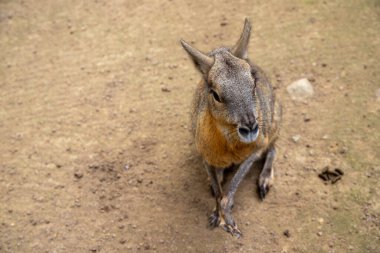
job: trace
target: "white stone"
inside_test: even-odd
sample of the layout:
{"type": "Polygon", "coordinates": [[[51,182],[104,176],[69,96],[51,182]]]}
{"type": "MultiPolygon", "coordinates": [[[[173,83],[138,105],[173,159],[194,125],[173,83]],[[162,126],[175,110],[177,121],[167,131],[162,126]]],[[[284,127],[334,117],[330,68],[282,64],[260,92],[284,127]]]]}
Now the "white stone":
{"type": "Polygon", "coordinates": [[[312,97],[314,94],[314,90],[312,85],[307,78],[303,78],[294,82],[287,86],[287,91],[290,95],[292,99],[300,101],[303,101],[307,98],[312,97]]]}
{"type": "Polygon", "coordinates": [[[292,140],[296,143],[301,139],[301,136],[299,135],[294,135],[296,136],[292,136],[292,140]]]}

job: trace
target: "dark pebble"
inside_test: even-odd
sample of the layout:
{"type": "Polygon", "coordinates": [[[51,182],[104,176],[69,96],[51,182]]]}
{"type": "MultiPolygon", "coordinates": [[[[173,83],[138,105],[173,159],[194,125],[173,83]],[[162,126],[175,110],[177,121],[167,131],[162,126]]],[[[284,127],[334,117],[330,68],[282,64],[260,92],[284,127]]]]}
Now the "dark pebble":
{"type": "Polygon", "coordinates": [[[318,175],[323,181],[327,181],[328,179],[327,175],[323,173],[322,173],[318,175]]]}
{"type": "Polygon", "coordinates": [[[289,230],[288,229],[284,231],[283,234],[285,236],[289,238],[291,236],[289,230]]]}
{"type": "Polygon", "coordinates": [[[169,91],[171,90],[166,87],[162,87],[161,90],[163,92],[171,92],[169,91]]]}
{"type": "Polygon", "coordinates": [[[75,172],[74,174],[75,178],[80,179],[83,177],[83,173],[79,172],[75,172]]]}
{"type": "Polygon", "coordinates": [[[330,182],[333,184],[334,184],[340,180],[341,180],[341,179],[340,175],[339,177],[337,177],[330,182]]]}

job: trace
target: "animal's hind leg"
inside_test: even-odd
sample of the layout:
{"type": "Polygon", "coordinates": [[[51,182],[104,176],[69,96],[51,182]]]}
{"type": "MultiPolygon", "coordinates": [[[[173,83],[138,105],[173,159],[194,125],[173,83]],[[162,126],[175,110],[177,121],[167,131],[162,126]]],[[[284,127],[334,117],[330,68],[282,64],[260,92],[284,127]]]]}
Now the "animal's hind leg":
{"type": "Polygon", "coordinates": [[[267,194],[273,182],[274,172],[273,167],[273,163],[276,153],[275,147],[271,146],[267,152],[265,160],[265,163],[261,173],[260,174],[258,184],[258,190],[261,200],[263,200],[267,194]]]}
{"type": "MultiPolygon", "coordinates": [[[[217,178],[218,182],[222,185],[224,180],[224,170],[220,169],[216,169],[215,171],[217,178]]],[[[210,188],[210,192],[213,197],[215,197],[215,193],[214,188],[212,185],[211,181],[211,177],[209,171],[207,171],[208,175],[209,184],[210,188]]],[[[205,167],[207,166],[206,164],[205,167]]],[[[208,170],[207,168],[206,170],[208,170]]]]}
{"type": "Polygon", "coordinates": [[[213,212],[209,218],[209,224],[211,228],[214,228],[219,226],[221,222],[222,219],[221,214],[221,206],[220,202],[222,198],[223,194],[222,190],[221,181],[220,181],[222,178],[220,174],[223,171],[216,169],[216,168],[205,163],[205,167],[208,174],[214,197],[215,197],[216,202],[216,206],[213,212]]]}

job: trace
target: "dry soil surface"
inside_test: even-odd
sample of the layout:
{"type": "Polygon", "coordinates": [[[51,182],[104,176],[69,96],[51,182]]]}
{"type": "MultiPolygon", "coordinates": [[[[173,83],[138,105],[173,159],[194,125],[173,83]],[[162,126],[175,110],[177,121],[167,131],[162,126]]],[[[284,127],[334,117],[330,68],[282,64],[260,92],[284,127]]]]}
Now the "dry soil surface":
{"type": "Polygon", "coordinates": [[[380,2],[375,0],[223,1],[157,1],[117,1],[39,1],[1,0],[0,7],[0,252],[271,252],[372,252],[380,252],[380,135],[380,35],[380,2]],[[275,184],[264,202],[257,199],[256,184],[259,168],[254,168],[244,181],[237,194],[233,214],[243,233],[241,240],[234,238],[220,229],[208,230],[206,221],[214,206],[200,158],[195,151],[189,129],[189,116],[192,93],[200,77],[178,43],[183,37],[205,52],[222,45],[233,45],[239,36],[245,16],[254,24],[249,56],[268,73],[284,108],[284,120],[275,164],[276,176],[275,184]],[[287,85],[301,78],[308,78],[314,86],[316,95],[304,102],[293,101],[286,90],[287,85]],[[335,184],[324,183],[317,175],[327,166],[344,170],[344,177],[335,184]],[[301,137],[296,143],[292,138],[297,135],[301,137]]]}

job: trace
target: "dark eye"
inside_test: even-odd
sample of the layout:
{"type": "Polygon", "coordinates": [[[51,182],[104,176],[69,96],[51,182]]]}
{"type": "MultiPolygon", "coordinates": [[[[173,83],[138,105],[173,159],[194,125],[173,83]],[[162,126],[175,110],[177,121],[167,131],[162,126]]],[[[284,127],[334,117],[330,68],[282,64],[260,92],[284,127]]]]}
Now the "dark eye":
{"type": "Polygon", "coordinates": [[[213,96],[216,101],[220,103],[221,103],[221,100],[219,96],[215,90],[211,89],[210,92],[213,96]]]}
{"type": "Polygon", "coordinates": [[[252,71],[251,70],[251,75],[254,81],[254,84],[256,88],[257,79],[256,72],[252,71]]]}

